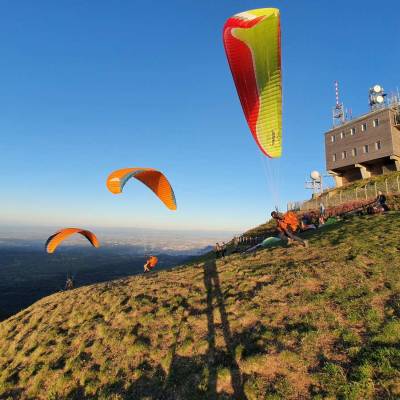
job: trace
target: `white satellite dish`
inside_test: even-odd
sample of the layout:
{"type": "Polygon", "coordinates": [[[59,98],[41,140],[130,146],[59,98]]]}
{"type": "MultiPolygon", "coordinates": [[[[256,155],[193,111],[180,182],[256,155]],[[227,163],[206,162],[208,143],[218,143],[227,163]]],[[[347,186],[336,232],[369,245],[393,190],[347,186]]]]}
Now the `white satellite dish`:
{"type": "Polygon", "coordinates": [[[321,178],[321,176],[319,172],[314,170],[314,172],[313,170],[310,174],[311,179],[315,181],[319,181],[321,178]]]}
{"type": "Polygon", "coordinates": [[[375,93],[380,93],[382,91],[382,87],[379,85],[374,85],[373,90],[375,93]]]}
{"type": "Polygon", "coordinates": [[[380,104],[384,102],[384,99],[382,95],[378,95],[377,97],[376,95],[376,102],[380,104]]]}

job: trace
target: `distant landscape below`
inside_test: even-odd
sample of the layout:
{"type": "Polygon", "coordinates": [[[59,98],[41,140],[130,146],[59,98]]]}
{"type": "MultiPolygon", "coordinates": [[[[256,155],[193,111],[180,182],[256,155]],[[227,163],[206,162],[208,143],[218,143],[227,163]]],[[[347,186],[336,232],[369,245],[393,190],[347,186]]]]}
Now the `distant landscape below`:
{"type": "Polygon", "coordinates": [[[229,240],[233,234],[225,232],[194,232],[180,231],[176,232],[130,229],[117,230],[107,229],[96,232],[101,244],[99,249],[92,248],[86,239],[78,235],[63,243],[54,254],[47,254],[44,250],[44,244],[48,236],[58,229],[48,228],[20,228],[0,227],[0,320],[5,319],[43,297],[64,289],[67,276],[72,274],[76,287],[116,279],[143,272],[143,265],[148,254],[155,254],[160,259],[156,269],[164,269],[185,263],[194,257],[210,250],[212,244],[219,240],[229,240]]]}

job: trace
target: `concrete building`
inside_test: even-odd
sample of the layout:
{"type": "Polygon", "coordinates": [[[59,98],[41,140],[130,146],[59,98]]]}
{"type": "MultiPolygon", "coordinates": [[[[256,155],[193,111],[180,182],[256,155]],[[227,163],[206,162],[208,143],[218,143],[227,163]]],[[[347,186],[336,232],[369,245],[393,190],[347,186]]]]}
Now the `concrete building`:
{"type": "Polygon", "coordinates": [[[373,110],[366,114],[354,119],[345,121],[325,133],[326,168],[329,174],[333,176],[338,187],[353,181],[394,171],[400,171],[400,106],[397,102],[373,110]]]}

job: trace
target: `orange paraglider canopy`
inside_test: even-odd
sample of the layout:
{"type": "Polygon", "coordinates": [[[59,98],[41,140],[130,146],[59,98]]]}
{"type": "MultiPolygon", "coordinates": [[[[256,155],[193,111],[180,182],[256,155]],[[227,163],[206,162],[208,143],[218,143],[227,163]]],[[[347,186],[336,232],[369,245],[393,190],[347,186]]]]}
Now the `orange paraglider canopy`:
{"type": "Polygon", "coordinates": [[[128,180],[133,177],[140,181],[152,190],[165,205],[171,210],[176,210],[177,208],[175,196],[171,186],[164,174],[157,170],[150,168],[126,168],[112,172],[107,179],[106,183],[108,190],[114,194],[118,194],[122,192],[123,188],[128,180]]]}
{"type": "Polygon", "coordinates": [[[82,235],[87,238],[92,245],[97,248],[101,246],[96,236],[92,232],[78,228],[66,228],[57,232],[48,238],[46,242],[45,248],[48,253],[53,253],[56,249],[60,243],[73,234],[78,233],[82,235]]]}

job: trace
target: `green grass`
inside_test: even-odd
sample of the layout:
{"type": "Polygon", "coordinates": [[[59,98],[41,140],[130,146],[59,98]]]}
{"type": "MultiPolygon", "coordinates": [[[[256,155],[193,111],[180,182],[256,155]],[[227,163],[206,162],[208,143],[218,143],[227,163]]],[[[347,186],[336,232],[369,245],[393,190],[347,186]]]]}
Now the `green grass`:
{"type": "Polygon", "coordinates": [[[396,180],[397,176],[400,176],[400,172],[392,172],[387,174],[379,175],[364,179],[361,179],[354,182],[346,185],[342,188],[338,189],[333,189],[330,191],[336,191],[336,192],[349,190],[353,190],[357,188],[361,188],[365,186],[366,184],[383,183],[388,179],[389,180],[396,180]]]}
{"type": "Polygon", "coordinates": [[[400,399],[400,214],[391,214],[350,219],[308,234],[310,249],[298,246],[274,248],[247,255],[234,254],[216,262],[208,255],[189,265],[170,270],[81,288],[47,297],[0,324],[0,399],[7,399],[269,399],[400,399]]]}

